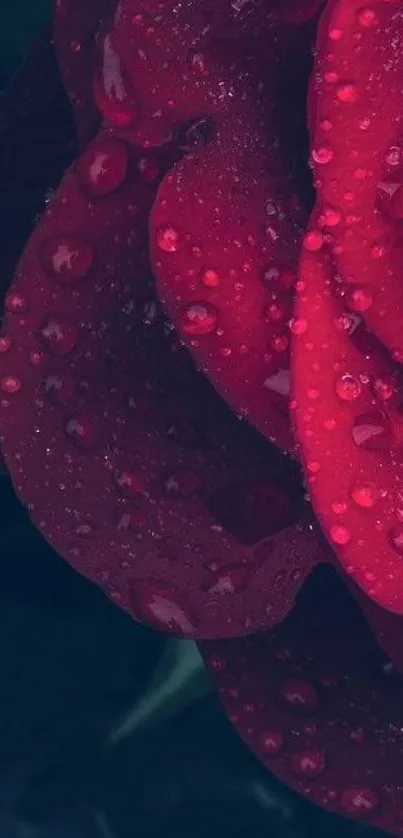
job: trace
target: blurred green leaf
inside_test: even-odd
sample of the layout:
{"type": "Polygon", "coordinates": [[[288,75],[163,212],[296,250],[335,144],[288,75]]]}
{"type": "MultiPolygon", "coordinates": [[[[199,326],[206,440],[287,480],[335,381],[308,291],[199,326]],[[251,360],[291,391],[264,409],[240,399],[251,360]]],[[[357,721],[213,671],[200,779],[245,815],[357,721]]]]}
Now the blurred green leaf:
{"type": "Polygon", "coordinates": [[[169,639],[166,643],[160,659],[149,683],[138,702],[129,711],[115,726],[110,735],[108,745],[115,745],[123,739],[142,729],[147,726],[153,725],[171,716],[179,714],[183,709],[194,701],[206,695],[211,689],[211,684],[202,658],[195,643],[191,640],[169,639]]]}

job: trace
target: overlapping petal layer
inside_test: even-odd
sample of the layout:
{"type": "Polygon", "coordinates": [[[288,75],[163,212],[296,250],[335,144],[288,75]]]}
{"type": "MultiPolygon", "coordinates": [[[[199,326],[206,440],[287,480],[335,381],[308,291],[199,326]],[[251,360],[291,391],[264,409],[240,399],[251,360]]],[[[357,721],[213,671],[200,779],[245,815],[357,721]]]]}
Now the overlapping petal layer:
{"type": "MultiPolygon", "coordinates": [[[[306,584],[293,611],[282,625],[267,633],[252,638],[202,643],[201,648],[229,718],[245,742],[276,775],[309,800],[331,811],[401,834],[402,792],[401,788],[402,678],[375,644],[353,600],[334,572],[322,569],[317,571],[306,584]]],[[[393,617],[397,631],[401,635],[401,619],[393,617]]]]}

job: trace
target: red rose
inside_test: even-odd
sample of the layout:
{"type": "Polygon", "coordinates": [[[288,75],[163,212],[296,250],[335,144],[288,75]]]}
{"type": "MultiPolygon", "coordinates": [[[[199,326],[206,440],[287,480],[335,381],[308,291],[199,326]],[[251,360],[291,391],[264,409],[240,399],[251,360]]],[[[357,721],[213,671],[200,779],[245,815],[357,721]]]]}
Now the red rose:
{"type": "Polygon", "coordinates": [[[250,747],[282,779],[320,805],[400,834],[401,828],[402,651],[403,574],[402,357],[400,280],[402,151],[401,138],[403,8],[400,0],[381,0],[366,7],[361,0],[275,0],[169,3],[59,0],[55,4],[55,37],[64,81],[75,109],[82,154],[69,170],[27,244],[8,295],[1,347],[1,433],[5,460],[19,494],[45,538],[79,571],[92,579],[136,619],[180,636],[197,638],[231,720],[250,747]],[[312,215],[304,161],[303,87],[310,75],[307,115],[316,200],[312,215]]]}

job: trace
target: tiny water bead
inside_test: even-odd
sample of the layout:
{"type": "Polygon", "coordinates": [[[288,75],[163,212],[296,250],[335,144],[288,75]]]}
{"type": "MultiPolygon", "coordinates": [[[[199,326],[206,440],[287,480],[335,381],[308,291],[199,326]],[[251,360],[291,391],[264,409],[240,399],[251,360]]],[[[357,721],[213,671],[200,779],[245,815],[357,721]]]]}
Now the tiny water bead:
{"type": "Polygon", "coordinates": [[[210,288],[216,288],[220,283],[220,277],[218,273],[214,269],[210,268],[204,268],[201,273],[201,281],[204,286],[210,288]]]}
{"type": "Polygon", "coordinates": [[[324,751],[318,750],[309,750],[296,753],[292,755],[291,764],[293,772],[302,778],[307,779],[313,779],[323,774],[325,770],[326,763],[324,751]]]}
{"type": "Polygon", "coordinates": [[[389,450],[391,443],[391,433],[388,421],[384,414],[375,412],[357,416],[354,421],[352,428],[352,437],[355,444],[358,448],[371,451],[382,450],[389,450]]]}
{"type": "Polygon", "coordinates": [[[350,816],[357,818],[367,819],[374,815],[378,810],[380,806],[380,799],[379,795],[375,790],[368,787],[356,786],[352,786],[343,790],[340,797],[340,806],[343,811],[350,816]]]}
{"type": "Polygon", "coordinates": [[[276,731],[263,731],[259,738],[259,746],[265,754],[274,756],[278,754],[282,749],[284,745],[284,737],[280,732],[276,731]]]}
{"type": "Polygon", "coordinates": [[[300,713],[311,713],[317,710],[319,706],[319,699],[318,694],[314,686],[310,682],[294,679],[285,681],[280,687],[279,694],[281,699],[293,712],[300,713]]]}
{"type": "Polygon", "coordinates": [[[341,524],[333,524],[330,528],[330,536],[332,541],[339,546],[345,546],[350,542],[352,537],[351,533],[348,528],[341,524]]]}
{"type": "Polygon", "coordinates": [[[77,347],[79,335],[78,327],[73,322],[62,315],[49,315],[42,324],[39,331],[39,339],[46,349],[52,354],[56,356],[65,356],[71,354],[77,347]]]}
{"type": "Polygon", "coordinates": [[[346,295],[346,301],[349,308],[356,312],[365,312],[370,308],[373,302],[373,297],[372,290],[368,287],[356,287],[348,292],[346,295]]]}
{"type": "Polygon", "coordinates": [[[7,375],[7,376],[2,377],[0,382],[1,390],[8,395],[12,395],[16,394],[20,391],[21,387],[21,383],[20,379],[14,376],[7,375]]]}
{"type": "Polygon", "coordinates": [[[379,491],[374,483],[369,482],[363,483],[357,482],[352,487],[350,493],[353,500],[357,505],[364,509],[370,509],[375,506],[380,496],[379,491]]]}
{"type": "Polygon", "coordinates": [[[102,64],[100,72],[95,75],[93,86],[94,99],[99,110],[109,125],[118,128],[126,128],[134,124],[138,117],[138,104],[130,83],[128,75],[123,66],[119,55],[114,48],[112,33],[108,33],[103,37],[102,48],[102,64]]]}
{"type": "Polygon", "coordinates": [[[114,192],[122,186],[126,179],[128,168],[128,152],[127,145],[122,141],[115,138],[111,138],[103,140],[98,140],[86,150],[77,163],[75,169],[79,184],[90,197],[100,198],[114,192]]]}
{"type": "Polygon", "coordinates": [[[64,234],[50,237],[42,241],[39,251],[39,258],[47,275],[52,279],[62,284],[68,284],[73,283],[86,277],[92,266],[94,258],[94,249],[80,234],[64,234]]]}
{"type": "Polygon", "coordinates": [[[67,436],[78,448],[86,450],[93,447],[95,440],[95,430],[93,422],[89,416],[84,414],[69,418],[65,424],[65,432],[67,436]]]}
{"type": "Polygon", "coordinates": [[[185,334],[193,337],[208,335],[216,329],[219,314],[217,308],[210,303],[201,301],[203,302],[195,302],[183,307],[180,313],[180,324],[185,334]]]}
{"type": "Polygon", "coordinates": [[[167,253],[174,253],[178,250],[179,242],[179,234],[175,227],[171,224],[168,223],[160,226],[157,231],[156,238],[158,247],[163,251],[167,253]]]}
{"type": "Polygon", "coordinates": [[[360,397],[362,390],[362,385],[358,378],[348,373],[344,373],[337,378],[335,384],[335,390],[338,397],[343,401],[347,401],[349,402],[354,401],[360,397]]]}
{"type": "Polygon", "coordinates": [[[339,84],[336,90],[337,99],[341,102],[348,104],[355,103],[358,97],[358,93],[357,88],[354,82],[346,81],[339,84]]]}
{"type": "Polygon", "coordinates": [[[390,544],[392,548],[398,555],[403,556],[403,524],[399,524],[390,529],[387,535],[390,544]]]}

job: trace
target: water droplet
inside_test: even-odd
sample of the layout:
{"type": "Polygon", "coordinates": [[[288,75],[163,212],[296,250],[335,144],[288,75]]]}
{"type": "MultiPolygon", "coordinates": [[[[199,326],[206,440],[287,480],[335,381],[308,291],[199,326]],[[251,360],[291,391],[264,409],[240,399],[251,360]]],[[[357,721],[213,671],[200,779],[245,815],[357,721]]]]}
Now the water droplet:
{"type": "Polygon", "coordinates": [[[94,249],[78,234],[66,234],[47,238],[40,244],[39,257],[46,273],[52,278],[63,284],[70,284],[86,277],[93,263],[94,255],[94,249]]]}
{"type": "Polygon", "coordinates": [[[75,384],[74,379],[71,375],[67,374],[51,374],[47,375],[44,381],[44,390],[46,395],[51,401],[61,405],[66,405],[75,393],[75,384]]]}
{"type": "Polygon", "coordinates": [[[306,331],[308,327],[308,321],[304,318],[293,318],[290,323],[290,328],[293,334],[297,336],[303,335],[306,331]]]}
{"type": "Polygon", "coordinates": [[[362,483],[358,482],[352,486],[350,494],[354,502],[359,506],[366,509],[372,508],[377,502],[379,498],[379,492],[375,484],[370,482],[366,482],[362,483]]]}
{"type": "Polygon", "coordinates": [[[178,231],[170,224],[164,224],[157,229],[157,245],[163,252],[171,253],[178,251],[179,237],[178,231]]]}
{"type": "Polygon", "coordinates": [[[324,243],[324,239],[322,233],[317,230],[312,230],[305,235],[303,239],[303,246],[307,251],[311,252],[315,252],[319,251],[322,247],[324,243]]]}
{"type": "Polygon", "coordinates": [[[324,751],[318,750],[308,750],[296,753],[292,755],[291,766],[294,773],[301,777],[312,779],[319,776],[325,772],[325,755],[324,751]]]}
{"type": "Polygon", "coordinates": [[[131,597],[132,605],[136,618],[157,629],[170,632],[176,635],[194,636],[196,632],[196,623],[192,614],[190,608],[183,595],[173,588],[157,580],[145,580],[136,580],[131,597]]]}
{"type": "Polygon", "coordinates": [[[401,165],[401,157],[402,156],[401,149],[397,146],[391,146],[385,153],[384,157],[386,165],[392,168],[395,168],[401,165]]]}
{"type": "Polygon", "coordinates": [[[379,21],[378,17],[374,9],[368,7],[364,7],[359,10],[357,15],[359,24],[366,28],[371,28],[378,25],[379,21]]]}
{"type": "Polygon", "coordinates": [[[138,105],[127,74],[122,64],[121,59],[114,47],[112,34],[108,32],[103,39],[102,48],[102,63],[100,72],[96,74],[93,85],[94,97],[96,104],[104,118],[112,126],[122,128],[130,126],[138,119],[138,105]]]}
{"type": "Polygon", "coordinates": [[[335,390],[337,395],[341,400],[350,402],[356,400],[361,395],[362,387],[359,379],[347,373],[338,376],[335,385],[335,390]]]}
{"type": "Polygon", "coordinates": [[[214,269],[208,268],[204,268],[200,276],[202,284],[209,288],[214,288],[218,286],[220,282],[220,278],[218,273],[214,269]]]}
{"type": "Polygon", "coordinates": [[[207,302],[194,302],[182,308],[180,319],[180,327],[187,335],[196,336],[201,336],[209,334],[216,329],[218,321],[218,311],[215,306],[207,302]]]}
{"type": "Polygon", "coordinates": [[[319,703],[318,695],[316,690],[312,684],[306,681],[294,679],[284,681],[280,688],[280,696],[283,701],[293,712],[302,713],[311,713],[317,710],[319,703]]]}
{"type": "Polygon", "coordinates": [[[327,164],[332,161],[333,157],[333,150],[328,146],[320,146],[313,149],[312,152],[312,157],[313,161],[319,165],[323,165],[327,164]]]}
{"type": "Polygon", "coordinates": [[[347,104],[356,102],[358,95],[357,86],[352,82],[344,82],[339,84],[336,91],[336,95],[340,102],[347,103],[347,104]]]}
{"type": "Polygon", "coordinates": [[[389,530],[387,535],[389,543],[396,553],[403,556],[403,524],[399,524],[389,530]]]}
{"type": "Polygon", "coordinates": [[[333,524],[330,528],[330,537],[334,543],[340,546],[344,546],[348,544],[351,540],[351,534],[347,527],[341,524],[333,524]]]}
{"type": "Polygon", "coordinates": [[[250,582],[251,577],[255,571],[254,567],[249,568],[245,566],[234,566],[225,568],[225,570],[219,570],[215,571],[206,583],[202,585],[203,590],[207,591],[210,595],[221,596],[233,595],[241,591],[245,590],[250,582]]]}
{"type": "Polygon", "coordinates": [[[352,786],[343,790],[340,799],[340,805],[343,811],[350,816],[360,818],[368,818],[375,814],[379,808],[380,804],[380,799],[378,794],[371,788],[358,786],[352,786]]]}
{"type": "Polygon", "coordinates": [[[179,148],[183,151],[188,152],[206,145],[213,140],[216,132],[216,127],[214,118],[210,116],[205,116],[196,119],[192,119],[180,125],[175,139],[179,148]]]}
{"type": "Polygon", "coordinates": [[[19,294],[11,292],[6,295],[5,300],[5,309],[9,312],[13,314],[22,314],[28,311],[28,305],[26,299],[19,294]]]}
{"type": "Polygon", "coordinates": [[[101,197],[112,193],[118,189],[126,180],[128,165],[128,153],[126,144],[122,141],[114,138],[110,138],[101,141],[97,141],[86,150],[76,164],[76,175],[81,186],[91,197],[101,197]]]}
{"type": "Polygon", "coordinates": [[[95,433],[92,420],[87,415],[80,415],[75,417],[71,417],[65,424],[65,432],[68,437],[78,448],[89,449],[93,446],[95,439],[95,433]]]}
{"type": "Polygon", "coordinates": [[[391,436],[389,426],[386,417],[380,413],[374,413],[372,414],[364,414],[356,417],[352,429],[352,435],[355,445],[359,448],[366,450],[380,450],[389,449],[391,441],[391,436]]]}
{"type": "Polygon", "coordinates": [[[79,333],[76,325],[71,321],[63,316],[54,314],[47,317],[43,323],[39,331],[39,337],[42,343],[48,351],[57,356],[65,356],[70,354],[77,346],[79,333]]]}
{"type": "Polygon", "coordinates": [[[181,497],[183,498],[191,496],[199,487],[200,481],[199,477],[195,471],[185,468],[178,468],[177,470],[172,472],[165,477],[164,482],[164,487],[168,496],[173,497],[181,497]]]}
{"type": "Polygon", "coordinates": [[[0,337],[0,354],[4,354],[5,353],[10,349],[11,345],[11,340],[8,336],[4,335],[0,337]]]}
{"type": "Polygon", "coordinates": [[[321,226],[333,228],[339,225],[342,218],[342,214],[340,210],[334,207],[327,206],[322,209],[319,219],[321,226]]]}
{"type": "Polygon", "coordinates": [[[188,56],[188,60],[192,71],[196,76],[204,77],[209,75],[209,66],[205,54],[201,53],[203,52],[191,50],[188,56]]]}
{"type": "Polygon", "coordinates": [[[121,493],[128,496],[137,496],[144,492],[144,481],[142,476],[138,472],[128,471],[118,471],[116,474],[114,479],[121,493]]]}
{"type": "Polygon", "coordinates": [[[9,375],[2,377],[1,382],[1,390],[5,393],[9,395],[15,394],[19,392],[21,388],[21,383],[20,379],[14,376],[9,375]]]}
{"type": "Polygon", "coordinates": [[[373,301],[372,290],[368,287],[356,287],[348,292],[346,296],[346,302],[351,309],[356,312],[363,312],[368,310],[371,306],[373,301]]]}
{"type": "Polygon", "coordinates": [[[280,732],[276,731],[263,731],[259,738],[259,746],[264,753],[268,755],[275,755],[279,753],[283,747],[284,741],[283,736],[280,732]]]}

